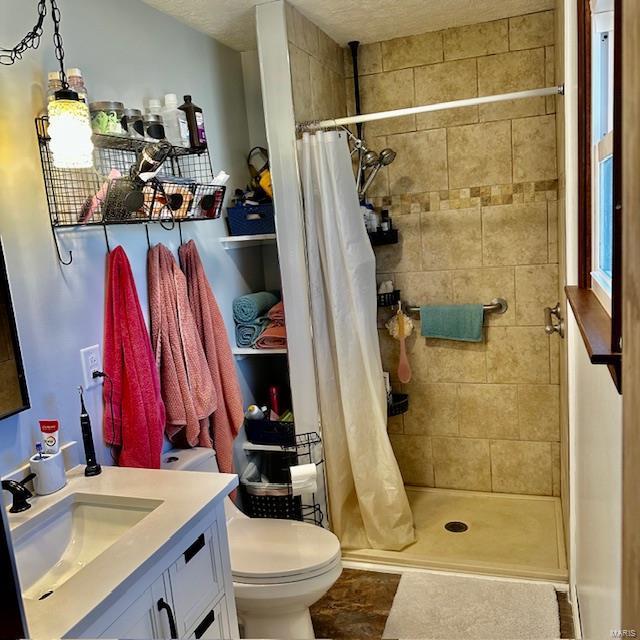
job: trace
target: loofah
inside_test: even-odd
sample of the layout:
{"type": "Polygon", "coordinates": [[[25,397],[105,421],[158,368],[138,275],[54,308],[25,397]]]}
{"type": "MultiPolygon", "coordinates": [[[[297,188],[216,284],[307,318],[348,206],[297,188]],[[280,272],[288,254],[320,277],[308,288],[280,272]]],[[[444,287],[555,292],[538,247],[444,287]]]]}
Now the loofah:
{"type": "MultiPolygon", "coordinates": [[[[385,325],[391,336],[395,339],[399,339],[399,331],[398,314],[396,313],[385,325]]],[[[414,323],[412,319],[405,314],[401,312],[403,316],[404,320],[404,337],[406,338],[410,336],[414,328],[414,323]]]]}

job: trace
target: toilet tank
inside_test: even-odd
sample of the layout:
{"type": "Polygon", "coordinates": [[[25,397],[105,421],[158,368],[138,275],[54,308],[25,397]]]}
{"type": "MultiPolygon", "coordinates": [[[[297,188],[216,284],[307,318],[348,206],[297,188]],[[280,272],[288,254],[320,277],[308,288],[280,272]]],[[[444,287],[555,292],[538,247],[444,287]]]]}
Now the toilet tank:
{"type": "Polygon", "coordinates": [[[219,472],[219,470],[214,449],[199,447],[190,449],[172,449],[162,454],[161,461],[161,468],[168,470],[192,471],[207,472],[219,472]]]}

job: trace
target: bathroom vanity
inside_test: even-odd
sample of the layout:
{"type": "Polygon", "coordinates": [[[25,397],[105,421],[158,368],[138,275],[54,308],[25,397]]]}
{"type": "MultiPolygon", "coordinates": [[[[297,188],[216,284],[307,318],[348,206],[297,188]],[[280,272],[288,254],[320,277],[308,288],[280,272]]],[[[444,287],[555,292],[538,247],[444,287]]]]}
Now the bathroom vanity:
{"type": "Polygon", "coordinates": [[[104,467],[101,475],[85,479],[82,467],[77,467],[68,473],[69,480],[64,489],[52,495],[32,498],[32,509],[9,517],[30,637],[153,638],[238,638],[238,628],[231,573],[223,499],[237,486],[237,476],[226,474],[201,474],[205,479],[194,478],[194,472],[187,472],[104,467]]]}

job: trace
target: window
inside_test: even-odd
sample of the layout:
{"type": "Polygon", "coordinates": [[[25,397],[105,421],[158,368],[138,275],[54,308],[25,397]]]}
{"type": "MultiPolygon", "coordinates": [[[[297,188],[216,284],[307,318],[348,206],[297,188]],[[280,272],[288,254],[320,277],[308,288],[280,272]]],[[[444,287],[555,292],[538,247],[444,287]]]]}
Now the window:
{"type": "Polygon", "coordinates": [[[591,221],[592,237],[591,274],[591,288],[610,316],[611,314],[612,280],[613,276],[613,162],[614,52],[613,45],[614,33],[612,1],[592,1],[592,31],[591,35],[592,49],[591,94],[592,115],[591,132],[591,221]]]}

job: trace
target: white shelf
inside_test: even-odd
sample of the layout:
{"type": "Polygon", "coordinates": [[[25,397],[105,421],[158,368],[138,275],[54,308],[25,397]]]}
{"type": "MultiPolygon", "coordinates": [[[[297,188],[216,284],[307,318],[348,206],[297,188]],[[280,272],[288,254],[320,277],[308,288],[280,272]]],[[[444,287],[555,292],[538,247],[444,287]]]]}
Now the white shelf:
{"type": "Polygon", "coordinates": [[[297,448],[294,446],[268,445],[262,444],[257,444],[249,442],[245,442],[243,445],[243,449],[247,451],[267,451],[272,452],[295,451],[297,448]]]}
{"type": "Polygon", "coordinates": [[[276,233],[273,234],[266,234],[222,237],[218,239],[226,249],[238,249],[276,243],[276,233]]]}
{"type": "Polygon", "coordinates": [[[271,349],[263,349],[245,348],[233,347],[232,350],[233,354],[237,356],[251,356],[274,355],[283,355],[288,353],[287,348],[271,349]]]}

